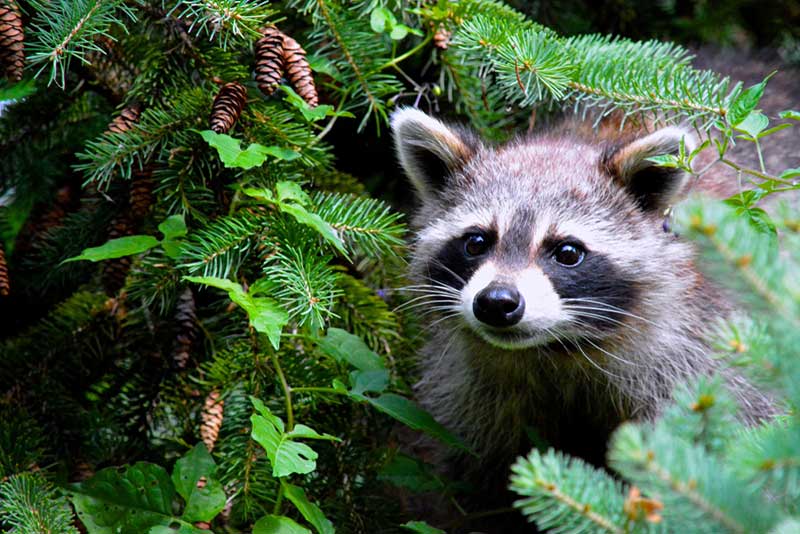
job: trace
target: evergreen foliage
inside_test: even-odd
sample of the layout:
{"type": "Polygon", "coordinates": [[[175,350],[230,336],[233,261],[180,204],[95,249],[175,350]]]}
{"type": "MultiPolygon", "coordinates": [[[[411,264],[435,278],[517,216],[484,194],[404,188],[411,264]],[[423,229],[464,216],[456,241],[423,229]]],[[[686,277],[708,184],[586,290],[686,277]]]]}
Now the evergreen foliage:
{"type": "Polygon", "coordinates": [[[751,188],[721,204],[694,199],[677,213],[680,231],[700,245],[706,263],[758,312],[718,326],[719,357],[730,366],[744,366],[794,411],[761,427],[744,427],[717,379],[707,378],[675,392],[675,404],[655,423],[631,423],[620,428],[611,443],[610,466],[620,478],[554,451],[534,451],[514,466],[511,488],[521,496],[518,507],[542,528],[558,532],[793,532],[798,522],[800,364],[792,357],[800,329],[798,278],[800,227],[795,210],[784,205],[771,217],[757,204],[770,196],[800,188],[797,169],[766,169],[763,154],[772,134],[800,119],[797,111],[787,111],[776,126],[757,110],[766,84],[746,88],[713,72],[695,69],[687,49],[675,44],[593,35],[566,37],[496,0],[411,4],[393,1],[291,0],[280,2],[233,0],[21,0],[27,62],[23,81],[0,85],[0,97],[10,100],[0,114],[0,236],[9,266],[10,294],[0,301],[0,530],[12,532],[166,533],[237,532],[442,532],[403,514],[386,481],[415,491],[438,490],[456,503],[458,485],[434,475],[422,461],[397,454],[394,430],[402,425],[462,450],[464,445],[411,400],[415,354],[424,327],[389,288],[402,286],[405,218],[343,169],[359,168],[361,140],[384,129],[391,107],[401,104],[443,105],[495,140],[526,127],[533,111],[574,110],[601,118],[615,111],[632,120],[689,121],[705,141],[697,150],[658,158],[657,163],[704,175],[694,163],[701,153],[712,153],[712,165],[727,166],[751,188]],[[303,91],[289,78],[269,97],[258,91],[256,43],[273,24],[307,51],[312,76],[303,68],[303,91]],[[209,130],[213,101],[225,84],[241,84],[233,113],[226,134],[209,130]],[[760,165],[747,169],[728,157],[734,141],[754,148],[760,165]],[[111,272],[123,288],[107,296],[102,286],[111,272]],[[321,104],[305,99],[312,83],[321,104]]]}

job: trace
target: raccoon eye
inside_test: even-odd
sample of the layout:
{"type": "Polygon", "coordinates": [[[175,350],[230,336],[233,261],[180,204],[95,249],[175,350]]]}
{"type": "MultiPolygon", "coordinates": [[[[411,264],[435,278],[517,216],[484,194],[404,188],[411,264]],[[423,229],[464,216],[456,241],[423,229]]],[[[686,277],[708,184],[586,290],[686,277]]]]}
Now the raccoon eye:
{"type": "Polygon", "coordinates": [[[479,256],[487,251],[489,244],[487,238],[481,234],[471,234],[466,237],[464,247],[465,253],[469,256],[479,256]]]}
{"type": "Polygon", "coordinates": [[[567,267],[574,267],[578,265],[583,261],[585,254],[584,249],[578,245],[570,243],[565,243],[558,246],[555,251],[553,256],[556,262],[567,267]]]}

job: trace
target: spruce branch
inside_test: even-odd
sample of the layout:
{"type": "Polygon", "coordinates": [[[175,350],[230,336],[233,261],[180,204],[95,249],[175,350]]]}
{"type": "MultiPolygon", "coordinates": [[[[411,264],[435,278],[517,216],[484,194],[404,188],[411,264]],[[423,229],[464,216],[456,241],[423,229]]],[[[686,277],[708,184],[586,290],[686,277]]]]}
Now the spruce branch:
{"type": "Polygon", "coordinates": [[[232,36],[238,39],[251,39],[260,35],[259,29],[265,25],[269,19],[275,15],[275,11],[269,7],[269,2],[262,0],[181,0],[168,12],[167,16],[174,16],[188,23],[188,31],[207,34],[209,40],[219,39],[224,50],[229,44],[232,36]]]}
{"type": "Polygon", "coordinates": [[[73,525],[74,518],[70,507],[65,497],[61,496],[41,475],[26,473],[12,476],[0,484],[0,523],[11,527],[11,532],[22,534],[40,534],[45,533],[78,534],[78,530],[73,525]]]}

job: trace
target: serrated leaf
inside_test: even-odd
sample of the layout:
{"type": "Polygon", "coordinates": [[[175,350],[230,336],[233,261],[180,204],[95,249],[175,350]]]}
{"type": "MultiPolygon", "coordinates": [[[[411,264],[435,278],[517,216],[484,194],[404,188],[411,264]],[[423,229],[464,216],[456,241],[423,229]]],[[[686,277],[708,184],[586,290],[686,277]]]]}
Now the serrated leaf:
{"type": "Polygon", "coordinates": [[[260,400],[250,397],[254,407],[258,413],[251,416],[252,429],[251,435],[264,449],[273,468],[273,477],[283,477],[294,473],[303,474],[311,472],[316,468],[316,461],[318,454],[310,447],[303,443],[292,441],[294,437],[312,439],[338,440],[336,437],[317,433],[312,429],[303,425],[297,425],[297,429],[289,433],[284,432],[285,427],[283,421],[272,413],[260,400]]]}
{"type": "Polygon", "coordinates": [[[253,527],[252,534],[311,534],[310,530],[300,525],[293,520],[285,516],[267,515],[258,520],[253,527]]]}
{"type": "Polygon", "coordinates": [[[342,329],[332,327],[328,329],[326,336],[319,341],[319,345],[325,354],[340,362],[345,362],[362,371],[372,371],[385,369],[385,365],[381,357],[372,351],[361,338],[342,329]]]}
{"type": "Polygon", "coordinates": [[[442,530],[433,527],[422,521],[410,521],[400,526],[410,531],[415,532],[419,534],[446,534],[446,532],[442,530]]]}
{"type": "Polygon", "coordinates": [[[281,482],[283,486],[285,496],[291,501],[304,517],[315,529],[318,534],[334,534],[335,530],[331,522],[317,505],[308,500],[304,490],[283,480],[281,482]]]}
{"type": "Polygon", "coordinates": [[[334,228],[315,213],[308,212],[304,207],[296,204],[281,204],[281,211],[291,215],[300,223],[310,227],[318,232],[322,237],[336,248],[343,256],[347,257],[347,253],[343,242],[334,228]]]}
{"type": "Polygon", "coordinates": [[[187,228],[183,215],[172,215],[161,222],[158,226],[158,230],[163,234],[165,239],[176,239],[187,235],[187,228]]]}
{"type": "Polygon", "coordinates": [[[727,117],[729,124],[733,126],[737,126],[741,123],[748,117],[758,104],[763,94],[767,79],[750,87],[741,93],[731,105],[727,117]]]}
{"type": "Polygon", "coordinates": [[[240,141],[225,134],[219,134],[210,130],[198,132],[208,144],[217,150],[219,156],[225,167],[247,170],[262,165],[268,156],[284,160],[292,160],[301,156],[296,152],[290,149],[274,146],[264,146],[257,143],[250,144],[246,149],[241,150],[240,141]]]}
{"type": "Polygon", "coordinates": [[[172,505],[175,494],[175,489],[166,471],[160,466],[145,462],[140,462],[125,468],[107,468],[97,472],[91,479],[72,486],[71,498],[78,515],[90,534],[140,534],[157,525],[169,525],[178,519],[172,516],[172,505]]]}
{"type": "Polygon", "coordinates": [[[360,395],[350,392],[351,397],[360,401],[367,402],[380,411],[401,422],[410,428],[424,432],[429,435],[452,447],[470,452],[460,439],[452,434],[443,426],[433,419],[431,415],[408,399],[392,393],[385,393],[376,398],[360,395]]]}
{"type": "Polygon", "coordinates": [[[182,517],[185,521],[194,522],[200,521],[209,522],[221,512],[226,503],[226,496],[221,483],[215,477],[217,467],[204,443],[198,443],[194,448],[176,462],[172,475],[172,480],[178,493],[184,498],[186,505],[182,517]],[[198,485],[202,478],[203,482],[198,485]]]}
{"type": "Polygon", "coordinates": [[[735,127],[736,130],[747,134],[753,138],[757,138],[760,133],[768,126],[769,120],[765,115],[759,112],[751,112],[748,116],[735,127]]]}
{"type": "Polygon", "coordinates": [[[291,201],[305,207],[311,203],[311,198],[302,188],[297,182],[289,181],[280,181],[276,183],[275,187],[279,202],[284,202],[291,201]]]}
{"type": "Polygon", "coordinates": [[[155,237],[146,235],[136,235],[132,236],[127,236],[110,240],[102,245],[85,249],[80,255],[64,260],[62,263],[85,260],[94,262],[137,254],[144,252],[156,246],[160,243],[155,237]]]}

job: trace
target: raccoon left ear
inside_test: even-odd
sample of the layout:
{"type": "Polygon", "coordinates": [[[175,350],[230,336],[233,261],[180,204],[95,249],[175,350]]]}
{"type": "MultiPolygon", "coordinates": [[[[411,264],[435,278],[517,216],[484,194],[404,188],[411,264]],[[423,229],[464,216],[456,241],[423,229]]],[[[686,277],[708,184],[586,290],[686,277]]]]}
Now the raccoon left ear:
{"type": "Polygon", "coordinates": [[[666,127],[646,136],[621,146],[613,147],[601,157],[601,166],[607,172],[634,197],[639,206],[645,211],[662,210],[674,203],[688,181],[689,176],[684,170],[658,166],[647,158],[667,154],[678,155],[682,141],[687,152],[691,152],[695,147],[696,143],[692,134],[677,127],[666,127]]]}
{"type": "Polygon", "coordinates": [[[395,146],[401,165],[422,198],[431,198],[446,185],[448,178],[464,167],[480,148],[480,142],[471,132],[455,127],[451,127],[415,108],[403,108],[392,114],[391,121],[395,146]]]}

